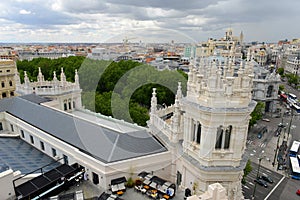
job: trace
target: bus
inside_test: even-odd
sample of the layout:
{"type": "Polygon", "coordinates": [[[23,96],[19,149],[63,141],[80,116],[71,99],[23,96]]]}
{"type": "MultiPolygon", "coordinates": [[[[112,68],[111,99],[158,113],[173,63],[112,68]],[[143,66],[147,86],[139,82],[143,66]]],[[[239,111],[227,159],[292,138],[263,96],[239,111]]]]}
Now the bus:
{"type": "Polygon", "coordinates": [[[299,104],[293,104],[292,106],[296,111],[299,115],[300,113],[300,108],[299,104]]]}
{"type": "Polygon", "coordinates": [[[294,179],[300,180],[300,169],[299,162],[297,157],[290,157],[291,169],[291,177],[294,179]]]}
{"type": "Polygon", "coordinates": [[[293,140],[293,143],[290,149],[289,154],[290,157],[296,157],[297,155],[299,150],[300,142],[295,140],[294,142],[293,140]]]}
{"type": "Polygon", "coordinates": [[[297,103],[297,96],[291,93],[289,93],[287,97],[287,103],[291,106],[296,103],[297,103]]]}

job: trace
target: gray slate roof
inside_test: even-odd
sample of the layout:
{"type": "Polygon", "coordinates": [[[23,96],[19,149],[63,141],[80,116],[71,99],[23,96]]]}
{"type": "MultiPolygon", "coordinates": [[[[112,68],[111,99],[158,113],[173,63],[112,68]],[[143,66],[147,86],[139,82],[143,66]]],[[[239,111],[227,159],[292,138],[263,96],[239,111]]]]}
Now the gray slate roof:
{"type": "Polygon", "coordinates": [[[105,163],[109,163],[132,158],[168,151],[153,135],[144,130],[137,129],[136,131],[124,133],[120,133],[116,131],[91,122],[86,120],[75,117],[69,114],[46,107],[39,104],[48,100],[32,94],[30,95],[0,100],[0,112],[7,112],[39,129],[44,131],[53,136],[73,146],[105,163]]]}

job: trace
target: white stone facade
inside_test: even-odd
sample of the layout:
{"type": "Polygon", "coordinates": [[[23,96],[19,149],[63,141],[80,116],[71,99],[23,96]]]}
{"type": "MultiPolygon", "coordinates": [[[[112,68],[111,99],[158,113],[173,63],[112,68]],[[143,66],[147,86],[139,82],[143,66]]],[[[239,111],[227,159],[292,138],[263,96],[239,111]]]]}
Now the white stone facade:
{"type": "Polygon", "coordinates": [[[252,99],[251,93],[253,85],[253,66],[251,63],[250,54],[248,52],[247,61],[241,64],[236,76],[234,72],[234,57],[230,56],[224,64],[220,64],[215,62],[205,62],[201,58],[199,63],[195,63],[190,68],[188,76],[187,91],[187,96],[183,97],[181,91],[181,86],[179,85],[174,105],[162,110],[156,110],[157,104],[155,89],[151,102],[151,109],[149,125],[151,131],[159,136],[168,147],[172,153],[172,167],[171,176],[175,182],[183,187],[194,188],[194,193],[202,193],[207,190],[209,185],[216,182],[220,183],[226,188],[229,199],[242,199],[243,197],[241,190],[241,180],[246,161],[243,156],[247,137],[250,114],[253,110],[256,104],[252,99]],[[161,118],[171,111],[173,114],[172,119],[168,121],[161,118]]]}
{"type": "Polygon", "coordinates": [[[76,69],[75,74],[75,83],[67,82],[64,72],[62,67],[61,71],[61,75],[60,73],[61,80],[58,80],[56,76],[56,72],[53,73],[53,81],[46,81],[39,67],[39,73],[38,73],[37,82],[30,82],[25,70],[24,75],[24,82],[25,83],[21,84],[19,75],[17,74],[15,75],[16,85],[16,92],[18,95],[35,94],[40,96],[47,97],[55,101],[56,102],[51,102],[51,106],[64,111],[70,112],[76,109],[82,109],[81,95],[81,91],[79,83],[79,77],[76,69]]]}

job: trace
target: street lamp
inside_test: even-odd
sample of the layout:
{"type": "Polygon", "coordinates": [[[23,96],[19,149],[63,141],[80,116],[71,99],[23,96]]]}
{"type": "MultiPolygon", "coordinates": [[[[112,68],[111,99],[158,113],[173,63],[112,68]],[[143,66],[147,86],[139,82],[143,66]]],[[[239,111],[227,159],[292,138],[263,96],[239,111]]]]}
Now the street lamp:
{"type": "Polygon", "coordinates": [[[288,142],[289,134],[290,134],[291,126],[294,114],[293,111],[294,111],[292,108],[291,114],[291,118],[289,124],[288,131],[287,140],[288,142]]]}
{"type": "Polygon", "coordinates": [[[278,150],[279,148],[279,143],[281,134],[281,132],[278,136],[276,147],[275,152],[273,163],[272,164],[274,168],[276,160],[278,150]]]}
{"type": "MultiPolygon", "coordinates": [[[[258,168],[257,172],[256,179],[253,192],[252,196],[252,200],[255,199],[255,194],[256,190],[257,182],[259,175],[260,168],[262,159],[263,159],[263,157],[259,157],[258,159],[259,161],[258,168]]],[[[262,150],[261,155],[264,153],[264,150],[262,150]]]]}

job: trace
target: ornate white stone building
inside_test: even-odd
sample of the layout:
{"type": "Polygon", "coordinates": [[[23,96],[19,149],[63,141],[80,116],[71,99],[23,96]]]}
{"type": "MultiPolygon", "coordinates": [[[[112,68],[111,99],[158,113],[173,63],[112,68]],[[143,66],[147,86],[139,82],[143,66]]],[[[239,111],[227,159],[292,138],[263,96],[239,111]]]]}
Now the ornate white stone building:
{"type": "Polygon", "coordinates": [[[202,58],[199,63],[195,63],[190,68],[188,76],[187,89],[187,94],[184,98],[181,91],[181,86],[179,83],[175,104],[165,109],[157,109],[156,92],[154,88],[151,104],[151,109],[149,127],[152,133],[157,135],[172,153],[171,176],[173,180],[179,185],[183,187],[194,188],[195,192],[201,193],[207,190],[209,185],[216,182],[220,183],[226,188],[229,199],[243,199],[241,184],[241,180],[246,162],[244,155],[247,137],[250,114],[253,110],[256,104],[251,98],[252,85],[253,79],[253,69],[250,60],[250,52],[248,54],[246,63],[242,63],[235,77],[233,65],[233,57],[230,57],[224,65],[214,62],[204,62],[202,58]],[[164,116],[172,116],[169,120],[164,116]]]}
{"type": "Polygon", "coordinates": [[[200,194],[208,190],[209,185],[217,182],[223,185],[230,200],[238,200],[243,199],[241,183],[244,168],[247,160],[244,155],[250,115],[256,104],[251,98],[251,94],[254,76],[249,52],[246,62],[242,62],[236,73],[234,69],[234,59],[232,55],[223,63],[201,59],[190,66],[187,85],[187,95],[183,96],[180,82],[179,84],[174,105],[163,109],[157,109],[156,89],[152,95],[149,128],[144,128],[87,111],[81,108],[81,93],[77,71],[75,75],[75,83],[68,83],[61,69],[61,81],[57,80],[55,72],[52,81],[45,81],[40,69],[37,82],[30,82],[25,72],[24,84],[20,83],[19,75],[15,76],[18,94],[23,94],[23,96],[0,101],[0,135],[4,132],[10,134],[20,134],[20,138],[53,158],[63,158],[62,162],[70,164],[76,163],[86,169],[92,182],[102,188],[108,189],[111,180],[123,176],[135,176],[143,170],[152,172],[176,184],[182,188],[188,187],[193,190],[195,194],[200,194]],[[48,98],[42,98],[35,95],[40,95],[48,98]]]}
{"type": "Polygon", "coordinates": [[[76,69],[75,74],[75,81],[74,83],[66,81],[66,77],[64,73],[63,68],[61,68],[61,72],[60,76],[61,80],[57,80],[56,73],[54,70],[53,77],[53,81],[47,81],[45,80],[40,68],[39,67],[39,72],[37,78],[37,82],[30,82],[25,70],[24,75],[24,82],[25,83],[21,84],[19,75],[17,72],[15,76],[16,84],[16,93],[19,95],[35,94],[40,96],[47,97],[53,100],[51,104],[52,107],[69,112],[82,108],[81,97],[81,91],[79,83],[79,77],[76,69]]]}

